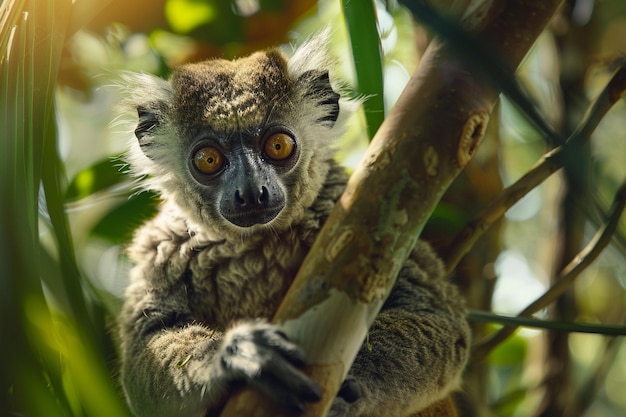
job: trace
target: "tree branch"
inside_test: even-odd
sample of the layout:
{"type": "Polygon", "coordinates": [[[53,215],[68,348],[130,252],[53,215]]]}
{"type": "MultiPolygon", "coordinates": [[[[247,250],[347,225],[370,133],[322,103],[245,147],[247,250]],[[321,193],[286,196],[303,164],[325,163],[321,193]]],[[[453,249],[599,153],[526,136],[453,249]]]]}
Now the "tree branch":
{"type": "MultiPolygon", "coordinates": [[[[499,94],[486,80],[470,73],[444,43],[433,41],[395,106],[376,134],[362,162],[350,179],[345,191],[322,230],[275,317],[288,336],[306,350],[310,364],[306,372],[324,388],[323,400],[311,406],[303,415],[312,417],[325,415],[373,321],[395,282],[395,278],[414,245],[425,223],[442,195],[473,155],[483,136],[490,114],[499,94]]],[[[480,9],[466,20],[511,71],[517,66],[562,1],[558,0],[535,2],[508,0],[487,11],[480,9]]],[[[281,413],[269,408],[266,400],[249,389],[233,395],[222,416],[277,416],[281,413]]]]}

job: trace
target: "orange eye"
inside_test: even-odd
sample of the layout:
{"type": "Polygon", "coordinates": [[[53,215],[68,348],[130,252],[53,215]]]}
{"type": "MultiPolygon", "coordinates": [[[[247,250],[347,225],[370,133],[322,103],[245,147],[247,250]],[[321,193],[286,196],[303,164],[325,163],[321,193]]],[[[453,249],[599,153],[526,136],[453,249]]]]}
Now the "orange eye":
{"type": "Polygon", "coordinates": [[[295,149],[295,142],[293,138],[288,135],[284,133],[275,133],[270,136],[265,143],[264,148],[265,154],[270,158],[274,160],[282,160],[286,159],[292,155],[295,149]]]}
{"type": "Polygon", "coordinates": [[[199,171],[205,174],[215,174],[223,167],[224,163],[224,156],[220,151],[215,148],[211,147],[204,147],[195,152],[193,157],[193,161],[195,166],[197,167],[199,171]]]}

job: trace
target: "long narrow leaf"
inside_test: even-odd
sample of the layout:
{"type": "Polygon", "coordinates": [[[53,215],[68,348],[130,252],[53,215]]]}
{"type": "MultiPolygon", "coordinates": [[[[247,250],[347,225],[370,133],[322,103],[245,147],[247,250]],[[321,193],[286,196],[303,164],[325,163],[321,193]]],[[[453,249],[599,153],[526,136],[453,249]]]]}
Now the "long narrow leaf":
{"type": "Polygon", "coordinates": [[[1,5],[0,43],[6,47],[0,60],[1,85],[0,96],[0,126],[4,127],[4,136],[0,141],[2,160],[0,167],[0,220],[2,224],[0,236],[0,269],[2,325],[2,387],[12,387],[13,402],[32,415],[66,416],[66,402],[61,398],[55,398],[54,392],[62,389],[61,379],[52,373],[37,367],[42,365],[49,370],[60,367],[57,359],[44,365],[40,360],[44,347],[37,344],[28,313],[33,306],[39,305],[43,315],[48,313],[39,278],[38,247],[37,197],[39,185],[39,161],[35,161],[36,149],[42,141],[34,132],[33,121],[36,117],[35,98],[41,86],[40,79],[35,76],[35,54],[47,51],[33,14],[34,2],[9,2],[1,5]]]}
{"type": "Polygon", "coordinates": [[[2,410],[11,415],[54,416],[129,416],[111,379],[101,352],[86,319],[88,315],[63,206],[63,174],[57,151],[54,106],[54,90],[66,31],[71,15],[72,0],[4,1],[0,6],[0,45],[7,45],[0,58],[0,131],[3,135],[0,145],[0,307],[3,319],[0,325],[2,334],[0,383],[14,410],[2,410]],[[41,263],[38,224],[39,191],[42,178],[47,192],[47,204],[56,238],[58,258],[46,256],[46,263],[41,263]],[[50,308],[49,297],[44,297],[41,278],[46,275],[48,294],[54,299],[54,293],[68,295],[70,309],[50,308]]]}
{"type": "Polygon", "coordinates": [[[343,13],[350,37],[357,81],[357,92],[366,98],[363,104],[369,139],[371,140],[384,119],[385,114],[382,63],[382,52],[377,27],[376,10],[372,0],[342,0],[343,13]]]}

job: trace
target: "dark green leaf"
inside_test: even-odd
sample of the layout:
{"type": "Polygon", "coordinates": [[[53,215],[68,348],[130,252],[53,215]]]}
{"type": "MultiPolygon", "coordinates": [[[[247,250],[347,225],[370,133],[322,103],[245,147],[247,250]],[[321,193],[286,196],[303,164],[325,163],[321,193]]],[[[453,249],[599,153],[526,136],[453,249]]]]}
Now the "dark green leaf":
{"type": "Polygon", "coordinates": [[[66,193],[66,200],[70,201],[74,200],[78,200],[128,180],[128,176],[123,172],[123,168],[118,158],[108,158],[98,162],[76,174],[68,186],[66,193]]]}
{"type": "Polygon", "coordinates": [[[363,108],[366,120],[369,139],[371,140],[381,124],[385,117],[381,45],[377,29],[376,12],[373,1],[358,1],[342,0],[344,18],[348,29],[357,79],[356,91],[367,99],[363,102],[363,108]]]}
{"type": "Polygon", "coordinates": [[[132,196],[126,201],[105,215],[91,232],[95,235],[115,243],[121,243],[128,242],[132,236],[133,231],[147,219],[151,218],[156,212],[158,201],[157,197],[153,194],[148,192],[144,192],[132,196]]]}

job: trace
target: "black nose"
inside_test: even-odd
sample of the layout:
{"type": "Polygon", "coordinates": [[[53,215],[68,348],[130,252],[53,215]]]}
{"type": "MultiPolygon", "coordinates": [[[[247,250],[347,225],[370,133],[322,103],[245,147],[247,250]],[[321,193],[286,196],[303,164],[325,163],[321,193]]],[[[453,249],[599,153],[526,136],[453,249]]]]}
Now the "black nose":
{"type": "Polygon", "coordinates": [[[262,185],[260,189],[256,189],[251,187],[247,187],[246,189],[242,190],[237,189],[235,193],[235,200],[236,206],[241,207],[249,207],[255,205],[266,205],[268,202],[269,194],[267,188],[262,185]]]}

